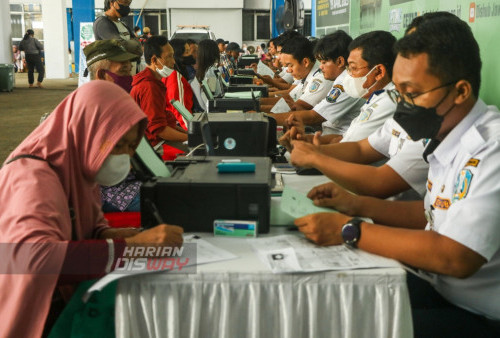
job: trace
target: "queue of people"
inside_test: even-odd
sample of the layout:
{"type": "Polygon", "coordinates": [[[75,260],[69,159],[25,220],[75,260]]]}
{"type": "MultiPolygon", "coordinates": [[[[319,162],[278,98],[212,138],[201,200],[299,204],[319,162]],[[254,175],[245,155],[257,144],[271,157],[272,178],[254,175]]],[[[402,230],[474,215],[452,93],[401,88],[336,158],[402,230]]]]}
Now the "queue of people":
{"type": "MultiPolygon", "coordinates": [[[[260,59],[275,72],[274,77],[259,76],[270,88],[271,96],[260,101],[263,109],[287,130],[279,141],[289,150],[291,162],[297,166],[317,169],[332,181],[310,189],[308,196],[316,205],[334,209],[339,212],[311,214],[294,221],[303,236],[320,246],[345,245],[400,261],[416,271],[407,275],[415,337],[498,337],[500,330],[500,218],[495,206],[500,200],[499,110],[479,99],[481,63],[479,47],[469,26],[454,15],[435,11],[416,18],[398,42],[389,32],[372,31],[353,38],[341,30],[313,42],[295,32],[287,32],[269,42],[266,56],[260,59]],[[283,98],[291,110],[272,113],[273,107],[283,98]]],[[[0,295],[5,305],[0,310],[4,323],[1,336],[39,336],[51,328],[54,313],[53,300],[68,282],[63,269],[77,256],[86,255],[91,245],[99,245],[99,255],[87,261],[93,276],[104,274],[126,247],[141,244],[182,246],[182,226],[163,224],[142,233],[135,229],[110,229],[103,218],[103,205],[113,211],[137,210],[140,183],[131,170],[130,157],[144,135],[155,149],[173,155],[187,151],[183,142],[187,141],[186,120],[169,104],[172,99],[180,101],[190,112],[204,111],[208,100],[202,89],[204,80],[217,92],[217,73],[231,76],[243,51],[235,42],[205,40],[198,42],[154,36],[145,40],[139,54],[134,33],[117,21],[128,13],[126,0],[107,0],[105,18],[96,20],[100,39],[84,49],[91,81],[68,96],[42,125],[35,129],[7,159],[0,171],[0,242],[17,244],[10,256],[12,262],[21,262],[20,248],[27,243],[61,244],[28,252],[27,268],[36,270],[51,265],[58,273],[49,275],[27,274],[0,275],[0,295]],[[133,63],[143,52],[147,67],[132,77],[133,63]],[[27,319],[34,325],[23,325],[27,319]]]]}

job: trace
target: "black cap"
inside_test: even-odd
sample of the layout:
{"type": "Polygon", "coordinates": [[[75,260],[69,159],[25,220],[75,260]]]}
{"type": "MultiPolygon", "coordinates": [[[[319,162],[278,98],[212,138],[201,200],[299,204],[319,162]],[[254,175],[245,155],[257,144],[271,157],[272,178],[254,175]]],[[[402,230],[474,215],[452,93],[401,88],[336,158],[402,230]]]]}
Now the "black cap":
{"type": "Polygon", "coordinates": [[[220,38],[216,40],[216,43],[219,44],[223,43],[225,45],[229,43],[230,42],[223,39],[220,38]]]}
{"type": "Polygon", "coordinates": [[[235,43],[236,42],[232,42],[228,44],[226,48],[226,51],[236,51],[241,53],[245,51],[240,48],[239,44],[235,43]]]}

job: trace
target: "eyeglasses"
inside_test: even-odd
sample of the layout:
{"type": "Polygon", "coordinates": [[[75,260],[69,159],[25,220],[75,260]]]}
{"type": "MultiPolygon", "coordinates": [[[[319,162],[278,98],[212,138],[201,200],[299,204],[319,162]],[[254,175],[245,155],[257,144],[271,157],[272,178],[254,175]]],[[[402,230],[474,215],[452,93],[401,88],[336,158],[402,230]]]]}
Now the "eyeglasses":
{"type": "Polygon", "coordinates": [[[422,95],[442,88],[447,87],[456,83],[456,81],[452,81],[447,83],[431,89],[420,93],[405,93],[401,94],[397,89],[388,90],[387,92],[389,96],[394,103],[398,103],[402,101],[409,107],[415,107],[414,99],[422,95]]]}
{"type": "Polygon", "coordinates": [[[371,66],[358,67],[354,67],[347,65],[346,68],[347,73],[350,75],[354,74],[352,73],[357,73],[358,71],[362,69],[368,68],[371,66]]]}

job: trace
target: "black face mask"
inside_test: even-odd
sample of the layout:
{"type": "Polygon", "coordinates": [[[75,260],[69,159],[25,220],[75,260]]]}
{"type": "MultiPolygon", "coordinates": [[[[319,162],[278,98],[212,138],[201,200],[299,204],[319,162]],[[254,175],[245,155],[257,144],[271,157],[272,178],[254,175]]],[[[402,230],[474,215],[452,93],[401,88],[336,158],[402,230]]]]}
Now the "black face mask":
{"type": "Polygon", "coordinates": [[[187,56],[182,58],[182,63],[185,65],[194,65],[196,62],[195,58],[191,55],[187,56]]]}
{"type": "Polygon", "coordinates": [[[407,133],[412,140],[416,141],[422,139],[435,139],[441,127],[441,125],[445,115],[454,108],[455,104],[444,114],[441,116],[436,113],[436,109],[445,99],[449,95],[449,91],[436,106],[428,108],[415,105],[410,105],[401,100],[397,105],[396,111],[393,118],[407,133]]]}
{"type": "Polygon", "coordinates": [[[119,7],[120,8],[116,10],[120,15],[122,18],[128,16],[130,12],[130,7],[128,6],[122,5],[118,3],[119,7]]]}
{"type": "Polygon", "coordinates": [[[397,104],[396,111],[393,118],[407,133],[411,138],[412,140],[416,141],[422,139],[434,139],[436,136],[441,126],[443,119],[443,117],[436,114],[436,107],[426,108],[419,106],[415,106],[411,107],[402,101],[397,104]]]}

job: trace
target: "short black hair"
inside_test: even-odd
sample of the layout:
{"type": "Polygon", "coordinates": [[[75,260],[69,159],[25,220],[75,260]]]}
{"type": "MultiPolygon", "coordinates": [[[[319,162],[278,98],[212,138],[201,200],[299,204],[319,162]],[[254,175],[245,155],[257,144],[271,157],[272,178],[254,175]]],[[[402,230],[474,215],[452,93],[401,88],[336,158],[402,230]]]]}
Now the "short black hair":
{"type": "Polygon", "coordinates": [[[315,60],[312,43],[307,38],[300,36],[302,37],[296,37],[289,40],[282,48],[281,53],[289,54],[293,56],[293,58],[300,62],[305,58],[307,58],[314,63],[315,60]]]}
{"type": "Polygon", "coordinates": [[[186,42],[188,45],[197,44],[197,42],[195,40],[191,39],[186,39],[186,42]]]}
{"type": "Polygon", "coordinates": [[[396,39],[390,32],[378,30],[366,33],[359,36],[350,43],[348,48],[350,52],[358,48],[362,50],[361,57],[368,63],[369,67],[373,67],[379,64],[383,64],[390,78],[392,78],[392,74],[395,57],[395,53],[393,48],[396,41],[396,39]]]}
{"type": "Polygon", "coordinates": [[[481,67],[482,65],[479,46],[473,35],[471,28],[467,23],[455,17],[446,16],[442,16],[431,20],[427,20],[421,23],[415,32],[407,35],[398,41],[395,46],[396,52],[403,57],[407,58],[413,55],[425,53],[428,57],[428,72],[439,78],[443,84],[455,81],[464,80],[468,81],[471,85],[474,95],[478,98],[481,80],[481,67]]]}
{"type": "Polygon", "coordinates": [[[343,57],[346,64],[349,55],[349,51],[348,49],[349,45],[353,40],[345,31],[339,30],[331,34],[325,36],[318,41],[316,46],[314,50],[315,57],[319,60],[331,60],[335,61],[339,57],[343,57]]]}
{"type": "Polygon", "coordinates": [[[134,28],[134,32],[140,31],[142,29],[138,26],[135,26],[134,28]]]}
{"type": "Polygon", "coordinates": [[[274,43],[275,47],[281,46],[282,47],[289,41],[295,38],[299,37],[303,37],[299,32],[295,31],[287,31],[277,37],[274,43]]]}
{"type": "Polygon", "coordinates": [[[185,46],[187,42],[183,39],[178,38],[174,39],[171,39],[169,42],[172,47],[174,51],[175,67],[181,74],[183,76],[187,79],[189,75],[183,62],[183,56],[186,49],[185,46]]]}
{"type": "Polygon", "coordinates": [[[439,12],[430,12],[423,14],[425,15],[415,17],[405,31],[405,35],[407,35],[413,28],[417,29],[419,25],[423,22],[437,18],[444,17],[453,17],[457,18],[455,15],[449,12],[441,11],[437,11],[439,12]]]}
{"type": "Polygon", "coordinates": [[[153,36],[147,39],[144,44],[144,55],[146,64],[151,65],[151,59],[153,55],[157,57],[157,58],[161,58],[162,50],[163,46],[167,45],[169,42],[167,38],[164,36],[161,35],[157,36],[153,36]]]}

